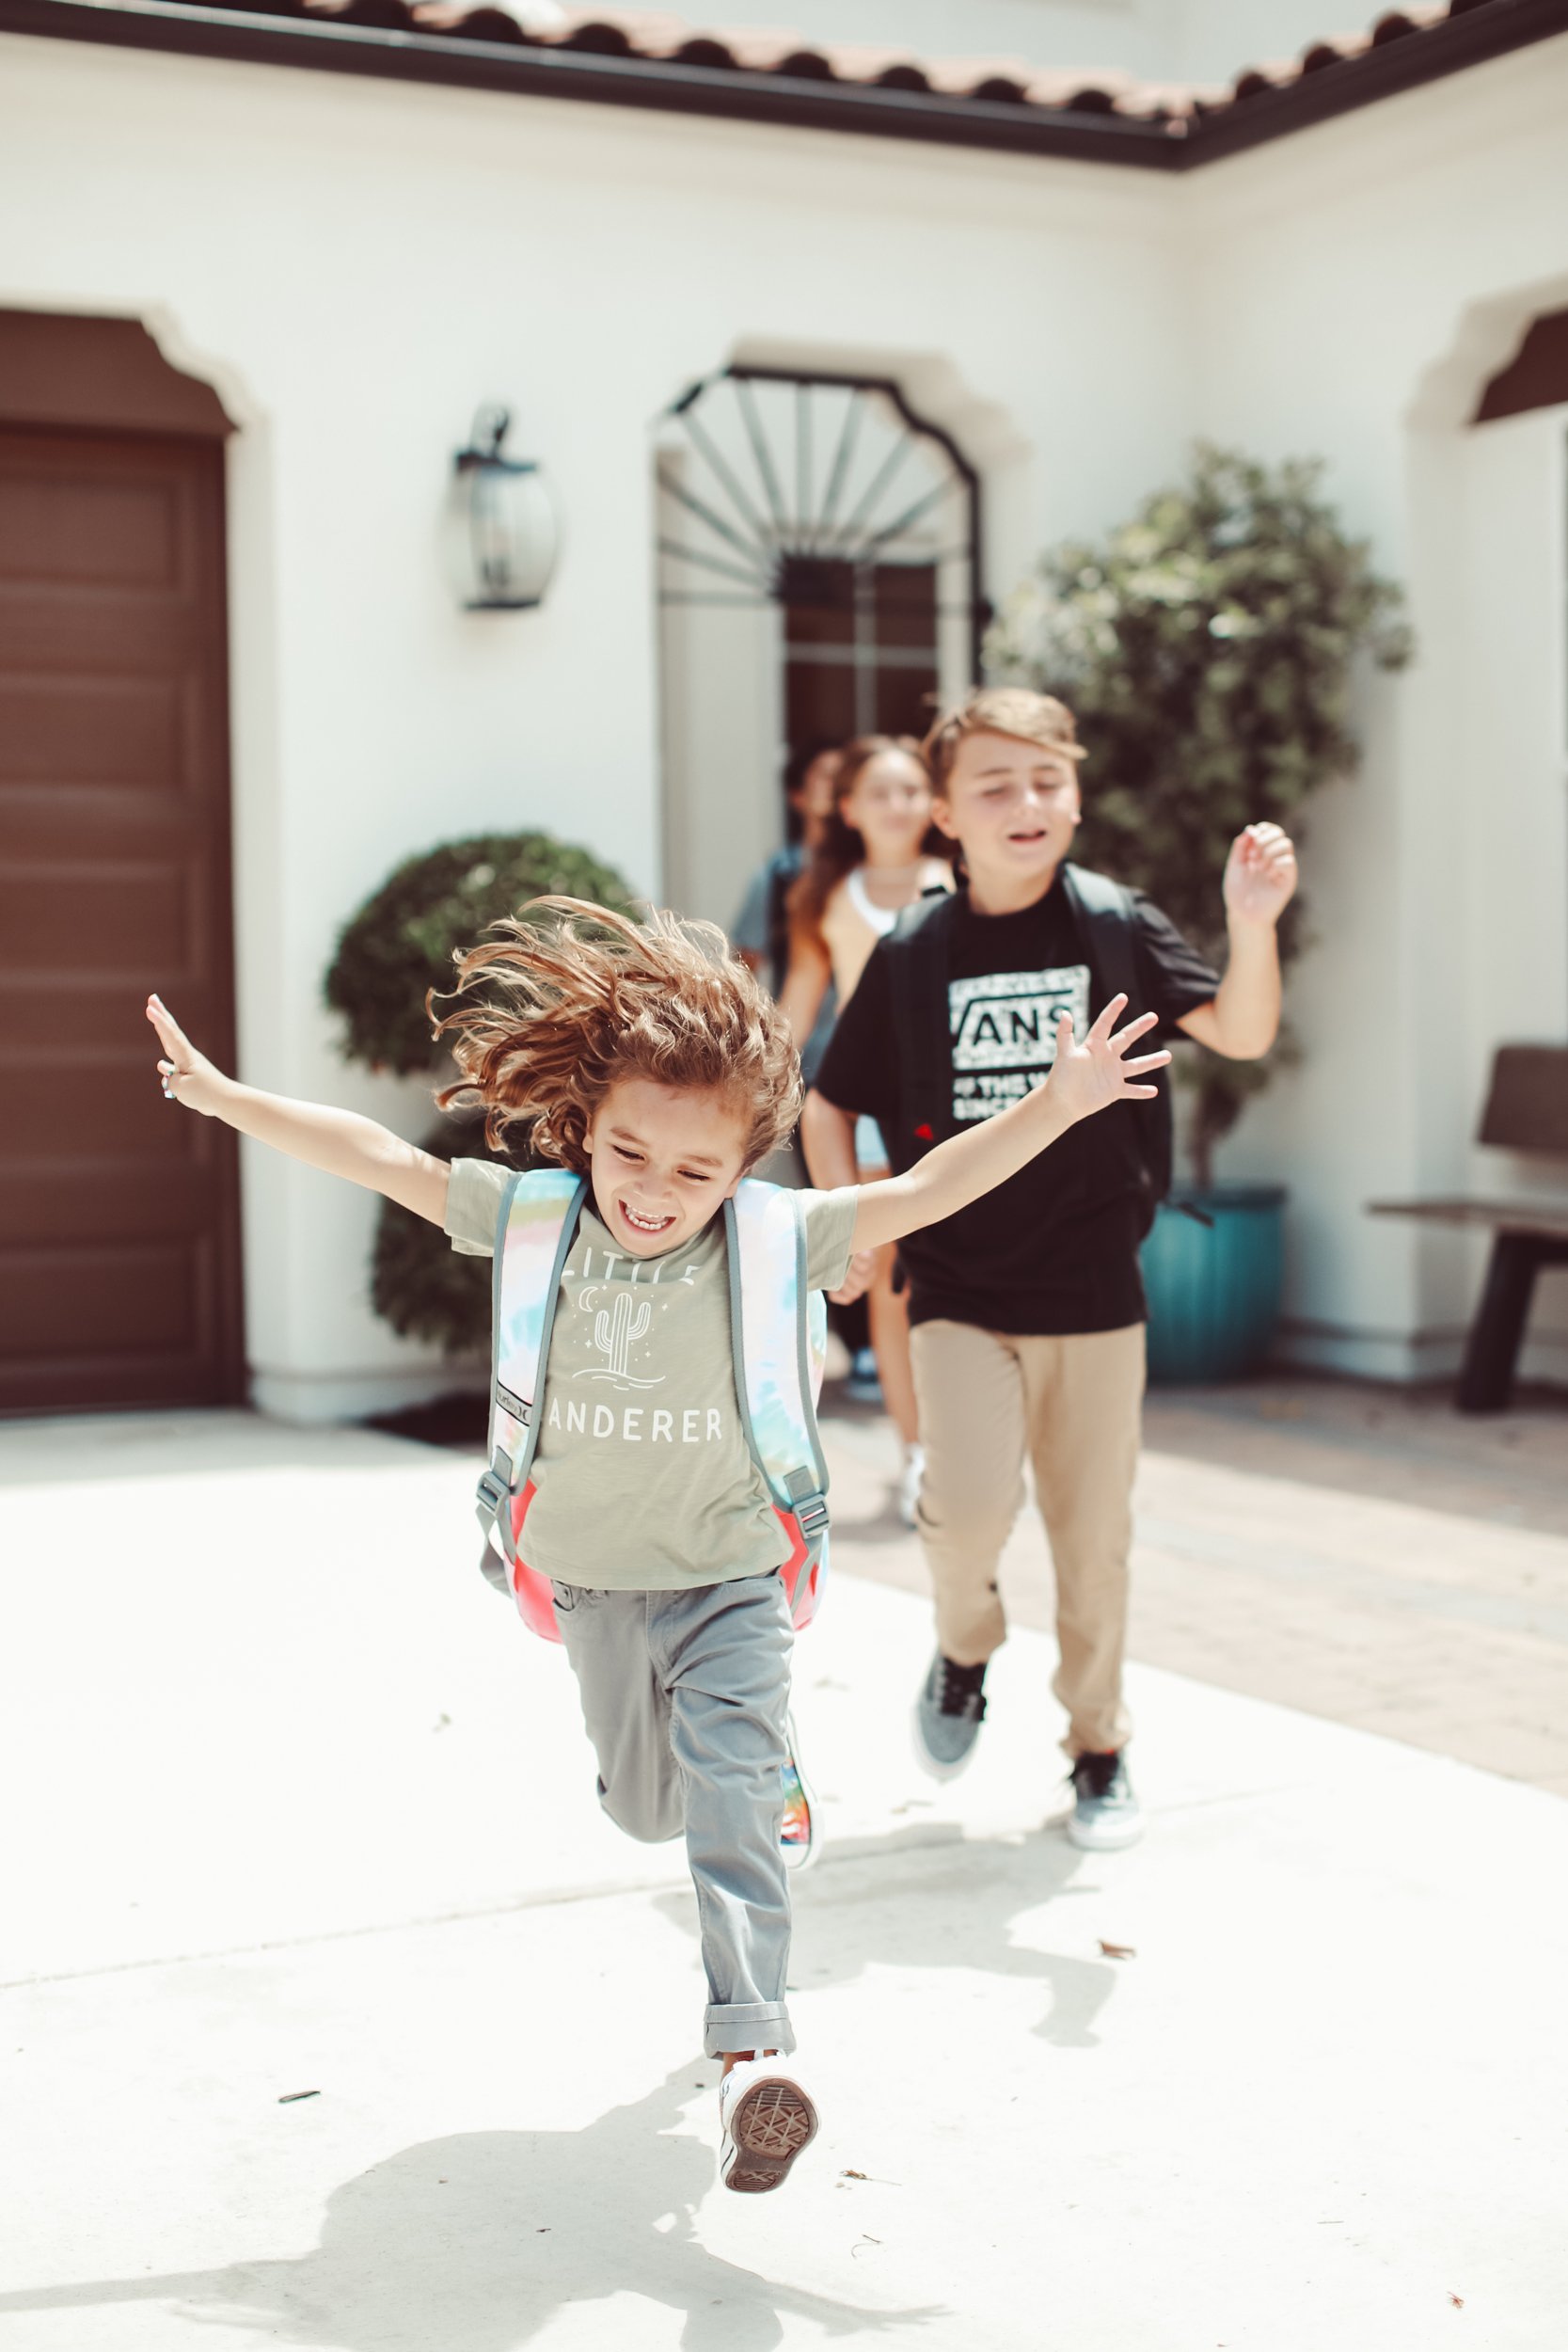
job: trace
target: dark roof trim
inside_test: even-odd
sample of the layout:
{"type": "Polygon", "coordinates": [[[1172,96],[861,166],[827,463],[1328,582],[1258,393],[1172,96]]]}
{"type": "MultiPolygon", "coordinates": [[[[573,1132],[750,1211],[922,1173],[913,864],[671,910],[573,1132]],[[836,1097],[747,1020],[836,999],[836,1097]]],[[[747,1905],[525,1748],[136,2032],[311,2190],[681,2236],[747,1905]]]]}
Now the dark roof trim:
{"type": "Polygon", "coordinates": [[[181,4],[182,0],[0,0],[0,31],[527,94],[655,108],[727,119],[1174,168],[1180,161],[1180,143],[1155,126],[1113,116],[1068,114],[959,97],[560,48],[531,47],[181,4]]]}
{"type": "Polygon", "coordinates": [[[1334,57],[1282,87],[1248,76],[1223,103],[1167,119],[1032,104],[790,73],[721,68],[689,60],[507,42],[164,0],[0,0],[0,32],[626,105],[801,128],[831,130],[1179,172],[1243,151],[1568,30],[1568,0],[1457,0],[1460,12],[1422,27],[1401,20],[1401,37],[1386,37],[1355,56],[1334,57]]]}
{"type": "Polygon", "coordinates": [[[1510,52],[1568,31],[1568,0],[1468,0],[1468,4],[1441,23],[1411,28],[1355,56],[1326,64],[1283,87],[1272,87],[1246,93],[1205,119],[1190,135],[1194,165],[1218,159],[1458,72],[1510,52]]]}

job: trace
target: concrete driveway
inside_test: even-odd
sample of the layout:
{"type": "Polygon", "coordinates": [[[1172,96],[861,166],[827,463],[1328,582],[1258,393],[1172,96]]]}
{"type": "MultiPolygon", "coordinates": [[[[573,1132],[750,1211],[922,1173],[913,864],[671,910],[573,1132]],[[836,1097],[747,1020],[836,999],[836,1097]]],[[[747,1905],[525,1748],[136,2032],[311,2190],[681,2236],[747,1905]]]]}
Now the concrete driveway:
{"type": "Polygon", "coordinates": [[[599,1816],[562,1660],[525,1635],[473,1571],[468,1461],[363,1432],[297,1433],[237,1415],[14,1426],[0,1433],[0,1764],[4,1776],[0,2345],[8,2352],[171,2352],[260,2341],[346,2352],[752,2352],[871,2337],[960,2352],[1423,2352],[1450,2345],[1536,2352],[1556,2342],[1568,2290],[1561,2213],[1568,1809],[1558,1797],[1393,1741],[1146,1666],[1132,1674],[1147,1843],[1110,1860],[1078,1856],[1049,1822],[1056,1769],[1048,1638],[1024,1627],[999,1660],[980,1759],[953,1790],[923,1783],[910,1760],[906,1713],[930,1639],[917,1597],[847,1571],[883,1542],[868,1464],[841,1441],[842,1552],[823,1617],[800,1649],[797,1711],[832,1842],[800,1891],[794,2004],[825,2130],[784,2196],[740,2201],[715,2186],[714,2067],[698,2057],[703,1990],[680,1852],[628,1845],[599,1816]]]}

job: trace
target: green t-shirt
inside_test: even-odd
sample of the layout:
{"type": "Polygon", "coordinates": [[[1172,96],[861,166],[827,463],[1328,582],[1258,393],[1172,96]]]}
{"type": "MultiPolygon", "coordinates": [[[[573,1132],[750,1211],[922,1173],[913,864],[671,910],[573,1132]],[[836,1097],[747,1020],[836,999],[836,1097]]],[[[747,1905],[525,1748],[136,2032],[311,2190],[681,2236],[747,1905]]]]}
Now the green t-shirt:
{"type": "MultiPolygon", "coordinates": [[[[524,1550],[531,1566],[554,1580],[600,1589],[669,1590],[769,1573],[781,1565],[789,1549],[744,1436],[734,1374],[726,1240],[718,1216],[692,1241],[661,1256],[636,1261],[619,1249],[591,1206],[585,1204],[563,1273],[550,1344],[524,1550]]],[[[508,1171],[493,1163],[460,1158],[451,1164],[445,1229],[459,1252],[490,1256],[508,1171]]],[[[805,1223],[808,1286],[836,1289],[848,1268],[858,1193],[849,1188],[799,1194],[805,1223]]]]}

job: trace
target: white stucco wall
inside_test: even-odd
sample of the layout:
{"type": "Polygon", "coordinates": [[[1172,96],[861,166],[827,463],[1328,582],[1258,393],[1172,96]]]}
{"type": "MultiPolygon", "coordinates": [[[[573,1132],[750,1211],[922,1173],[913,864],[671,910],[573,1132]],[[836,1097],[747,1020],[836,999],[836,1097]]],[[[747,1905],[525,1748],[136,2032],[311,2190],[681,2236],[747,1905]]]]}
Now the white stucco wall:
{"type": "MultiPolygon", "coordinates": [[[[337,927],[400,856],[472,827],[542,822],[615,859],[642,888],[660,882],[647,436],[670,398],[740,350],[898,372],[947,418],[972,420],[990,459],[992,586],[1006,585],[1042,539],[1111,521],[1130,490],[1175,466],[1191,429],[1170,190],[1153,177],[321,75],[20,40],[0,43],[0,303],[145,316],[176,361],[213,376],[240,425],[230,456],[241,1066],[258,1084],[357,1104],[417,1133],[429,1115],[415,1090],[343,1068],[319,993],[337,927]],[[479,401],[510,400],[521,445],[546,459],[566,516],[566,556],[545,610],[530,616],[464,616],[450,599],[436,548],[449,465],[479,401]]],[[[374,1409],[442,1385],[440,1367],[393,1339],[364,1303],[372,1200],[245,1148],[248,1344],[263,1403],[303,1416],[374,1409]]]]}
{"type": "MultiPolygon", "coordinates": [[[[429,1115],[417,1090],[344,1069],[318,993],[337,926],[400,856],[468,828],[539,822],[583,840],[657,891],[662,860],[647,448],[650,421],[687,383],[736,358],[894,373],[985,470],[990,592],[1004,592],[1044,541],[1117,521],[1201,431],[1268,455],[1321,451],[1344,514],[1410,587],[1423,660],[1406,680],[1365,682],[1366,770],[1314,810],[1306,864],[1320,941],[1291,986],[1307,1061],[1248,1115],[1221,1172],[1287,1178],[1292,1193],[1288,1349],[1303,1359],[1399,1378],[1452,1364],[1478,1273],[1475,1245],[1366,1219],[1367,1199],[1476,1182],[1470,1136],[1492,1048],[1504,1036],[1565,1034],[1562,557],[1562,418],[1466,429],[1476,393],[1532,311],[1568,304],[1568,38],[1182,179],[30,41],[0,42],[0,303],[144,316],[178,362],[213,376],[229,405],[238,926],[243,1071],[261,1084],[356,1104],[416,1134],[429,1115]],[[456,612],[436,552],[448,466],[477,402],[510,400],[520,442],[546,460],[566,516],[567,554],[545,611],[508,619],[456,612]]],[[[261,1401],[303,1416],[376,1409],[443,1386],[442,1369],[379,1326],[364,1302],[372,1201],[246,1148],[248,1337],[261,1401]]],[[[1530,1368],[1568,1377],[1568,1277],[1547,1282],[1530,1368]]],[[[718,914],[754,841],[740,821],[708,883],[718,914]]]]}
{"type": "MultiPolygon", "coordinates": [[[[1481,1269],[1481,1243],[1364,1218],[1367,1199],[1449,1190],[1506,1191],[1550,1174],[1469,1147],[1497,1042],[1568,1037],[1568,722],[1564,683],[1565,519],[1560,412],[1471,427],[1478,394],[1533,314],[1568,305],[1568,40],[1562,38],[1195,176],[1184,187],[1205,430],[1268,456],[1322,452],[1344,514],[1409,588],[1421,660],[1402,685],[1368,684],[1366,768],[1312,813],[1306,866],[1320,940],[1291,989],[1306,1066],[1254,1110],[1226,1157],[1227,1173],[1287,1173],[1293,1188],[1291,1347],[1305,1359],[1402,1377],[1452,1365],[1481,1269]]],[[[1544,1277],[1526,1370],[1568,1377],[1568,1276],[1544,1277]]]]}

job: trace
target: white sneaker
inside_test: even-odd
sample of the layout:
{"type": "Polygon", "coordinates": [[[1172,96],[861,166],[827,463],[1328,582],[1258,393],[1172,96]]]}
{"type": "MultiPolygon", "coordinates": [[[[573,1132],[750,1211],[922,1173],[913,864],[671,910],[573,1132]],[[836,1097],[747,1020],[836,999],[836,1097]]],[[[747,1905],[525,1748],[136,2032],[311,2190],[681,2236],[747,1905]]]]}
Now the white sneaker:
{"type": "Polygon", "coordinates": [[[814,2104],[798,2080],[789,2060],[775,2056],[740,2061],[723,2077],[720,2091],[721,2137],[719,2177],[727,2189],[760,2194],[782,2185],[794,2161],[815,2137],[819,2123],[814,2104]]]}
{"type": "Polygon", "coordinates": [[[918,1525],[918,1509],[925,1461],[924,1448],[917,1443],[906,1446],[903,1470],[898,1487],[898,1517],[905,1527],[913,1528],[918,1525]]]}

